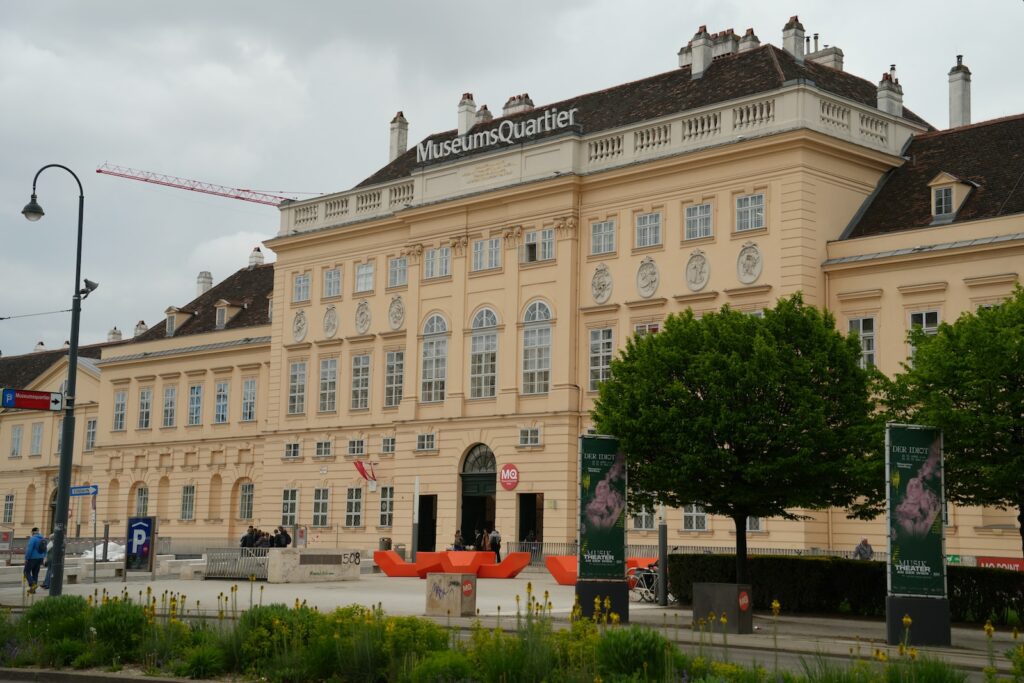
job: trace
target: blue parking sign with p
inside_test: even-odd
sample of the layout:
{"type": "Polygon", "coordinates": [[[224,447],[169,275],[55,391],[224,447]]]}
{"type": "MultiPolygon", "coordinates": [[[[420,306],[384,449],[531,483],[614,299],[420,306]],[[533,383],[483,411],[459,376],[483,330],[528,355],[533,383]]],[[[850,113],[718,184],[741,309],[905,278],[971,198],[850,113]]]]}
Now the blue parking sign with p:
{"type": "Polygon", "coordinates": [[[125,567],[126,571],[152,571],[155,552],[154,541],[155,517],[133,517],[128,519],[126,538],[125,567]]]}

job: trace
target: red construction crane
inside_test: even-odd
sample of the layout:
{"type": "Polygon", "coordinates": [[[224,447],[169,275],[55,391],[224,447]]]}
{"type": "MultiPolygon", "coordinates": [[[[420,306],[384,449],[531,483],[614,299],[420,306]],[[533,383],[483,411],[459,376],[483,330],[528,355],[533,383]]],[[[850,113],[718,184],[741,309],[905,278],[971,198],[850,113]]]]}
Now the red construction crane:
{"type": "Polygon", "coordinates": [[[294,197],[282,196],[251,190],[233,188],[205,182],[187,179],[164,174],[140,170],[104,163],[96,169],[97,173],[115,176],[160,185],[262,204],[274,206],[280,205],[283,201],[297,199],[294,197]]]}

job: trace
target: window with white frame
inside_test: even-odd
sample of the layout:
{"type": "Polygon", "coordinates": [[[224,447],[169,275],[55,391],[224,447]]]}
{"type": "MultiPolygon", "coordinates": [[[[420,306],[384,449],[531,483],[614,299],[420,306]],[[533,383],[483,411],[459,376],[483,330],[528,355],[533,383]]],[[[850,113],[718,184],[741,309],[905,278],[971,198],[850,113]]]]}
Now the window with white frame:
{"type": "Polygon", "coordinates": [[[380,509],[379,526],[384,527],[391,527],[393,524],[394,486],[382,486],[380,489],[380,509]]]}
{"type": "Polygon", "coordinates": [[[345,527],[353,528],[362,526],[362,515],[363,491],[361,487],[348,487],[346,495],[346,504],[345,527]]]}
{"type": "Polygon", "coordinates": [[[693,504],[683,505],[683,529],[687,531],[707,531],[707,516],[703,506],[693,504]]]}
{"type": "Polygon", "coordinates": [[[421,402],[436,402],[445,400],[448,340],[447,336],[448,326],[443,317],[438,314],[434,314],[429,317],[424,327],[421,385],[421,402]]]}
{"type": "Polygon", "coordinates": [[[388,287],[392,288],[406,285],[408,280],[408,259],[405,257],[397,257],[388,259],[388,287]]]}
{"type": "Polygon", "coordinates": [[[394,454],[395,450],[396,440],[394,436],[383,436],[381,443],[381,454],[394,454]]]}
{"type": "Polygon", "coordinates": [[[293,293],[292,302],[304,302],[310,300],[310,284],[311,278],[309,273],[296,274],[293,279],[293,293]]]}
{"type": "Polygon", "coordinates": [[[748,532],[758,532],[763,531],[763,521],[760,517],[752,516],[747,516],[747,523],[746,527],[748,532]]]}
{"type": "Polygon", "coordinates": [[[435,434],[431,432],[432,433],[423,433],[417,434],[416,451],[431,451],[436,450],[436,443],[435,434]]]}
{"type": "Polygon", "coordinates": [[[554,258],[554,228],[548,228],[546,229],[527,231],[525,234],[522,255],[522,262],[526,263],[550,260],[554,258]]]}
{"type": "Polygon", "coordinates": [[[470,398],[493,398],[496,394],[496,364],[498,339],[496,330],[497,324],[497,317],[493,310],[485,308],[477,312],[473,319],[472,324],[473,333],[471,338],[470,361],[470,398]]]}
{"type": "Polygon", "coordinates": [[[524,317],[523,344],[523,394],[542,394],[548,392],[550,379],[551,338],[551,310],[544,302],[536,301],[528,306],[524,317]]]}
{"type": "MultiPolygon", "coordinates": [[[[927,335],[931,336],[937,333],[939,322],[939,314],[938,310],[926,310],[922,311],[915,311],[910,313],[910,325],[911,329],[920,329],[927,335]]],[[[916,352],[915,348],[911,343],[910,348],[910,357],[912,360],[916,352]]]]}
{"type": "Polygon", "coordinates": [[[634,335],[637,337],[642,337],[649,334],[657,334],[660,330],[660,322],[655,322],[646,322],[634,324],[634,335]]]}
{"type": "Polygon", "coordinates": [[[306,385],[306,375],[307,365],[305,361],[294,361],[289,364],[288,414],[293,415],[305,413],[306,385]]]}
{"type": "Polygon", "coordinates": [[[764,228],[765,226],[764,199],[765,197],[763,193],[755,193],[757,194],[744,195],[736,197],[736,232],[740,232],[764,228]]]}
{"type": "Polygon", "coordinates": [[[58,420],[56,430],[56,444],[55,453],[62,453],[63,437],[63,433],[64,419],[62,418],[58,420]]]}
{"type": "Polygon", "coordinates": [[[165,324],[165,333],[168,338],[174,335],[175,327],[175,322],[176,318],[174,313],[168,313],[166,317],[165,324]]]}
{"type": "Polygon", "coordinates": [[[176,420],[176,393],[177,387],[174,385],[164,386],[163,399],[163,413],[162,426],[166,428],[175,426],[176,420]]]}
{"type": "Polygon", "coordinates": [[[352,357],[351,392],[350,408],[353,410],[364,410],[369,408],[370,362],[370,355],[366,354],[360,354],[352,357]]]}
{"type": "Polygon", "coordinates": [[[934,214],[936,217],[952,215],[953,211],[952,205],[953,201],[951,187],[934,188],[934,214]]]}
{"type": "Polygon", "coordinates": [[[6,494],[4,498],[4,502],[2,523],[8,525],[13,524],[14,516],[15,498],[15,494],[6,494]]]}
{"type": "Polygon", "coordinates": [[[331,440],[321,440],[316,442],[315,447],[315,453],[316,457],[328,457],[333,455],[332,444],[331,440]]]}
{"type": "Polygon", "coordinates": [[[340,268],[335,267],[328,269],[323,272],[323,298],[337,297],[341,295],[341,284],[342,280],[340,268]]]}
{"type": "Polygon", "coordinates": [[[135,511],[136,516],[147,516],[148,512],[148,508],[149,492],[147,487],[143,486],[139,486],[136,490],[135,511]]]}
{"type": "Polygon", "coordinates": [[[298,496],[298,489],[292,488],[282,490],[282,508],[281,525],[287,528],[296,526],[297,522],[298,496]]]}
{"type": "Polygon", "coordinates": [[[10,457],[21,457],[23,430],[23,425],[13,425],[11,433],[10,452],[10,457]]]}
{"type": "Polygon", "coordinates": [[[188,417],[188,425],[199,425],[202,421],[202,385],[197,384],[189,386],[188,417]]]}
{"type": "Polygon", "coordinates": [[[355,292],[368,292],[374,290],[374,262],[369,262],[356,265],[355,292]]]}
{"type": "Polygon", "coordinates": [[[216,308],[215,317],[215,325],[217,329],[222,329],[225,327],[227,319],[227,310],[225,306],[220,306],[216,308]]]}
{"type": "Polygon", "coordinates": [[[610,376],[610,365],[613,353],[613,328],[600,328],[589,330],[589,365],[590,369],[589,384],[589,391],[597,391],[600,383],[607,380],[610,376]]]}
{"type": "Polygon", "coordinates": [[[195,485],[184,485],[182,488],[181,499],[180,520],[194,520],[195,494],[195,485]]]}
{"type": "Polygon", "coordinates": [[[691,240],[705,238],[712,236],[712,207],[710,203],[703,203],[685,207],[685,240],[691,240]]]}
{"type": "Polygon", "coordinates": [[[152,405],[152,389],[148,387],[140,389],[139,394],[138,429],[150,429],[152,405]]]}
{"type": "Polygon", "coordinates": [[[424,267],[423,276],[426,279],[444,277],[450,275],[450,247],[439,247],[425,250],[423,260],[424,267]]]}
{"type": "Polygon", "coordinates": [[[849,320],[849,333],[858,333],[861,347],[861,357],[859,361],[860,367],[865,369],[875,365],[875,342],[874,317],[864,317],[862,318],[853,318],[849,320]]]}
{"type": "Polygon", "coordinates": [[[541,445],[541,430],[537,427],[530,427],[528,428],[521,428],[519,431],[519,445],[524,447],[537,446],[541,445]]]}
{"type": "Polygon", "coordinates": [[[501,237],[494,237],[474,241],[472,245],[472,255],[471,270],[476,271],[487,270],[500,268],[501,264],[501,237]]]}
{"type": "Polygon", "coordinates": [[[97,419],[87,419],[86,426],[85,438],[83,447],[85,451],[95,450],[97,430],[97,419]]]}
{"type": "Polygon", "coordinates": [[[320,412],[331,412],[336,410],[337,376],[337,358],[330,358],[321,359],[320,363],[319,382],[319,402],[318,407],[320,412]]]}
{"type": "Polygon", "coordinates": [[[229,416],[229,381],[217,381],[215,387],[214,424],[224,424],[228,422],[229,416]]]}
{"type": "Polygon", "coordinates": [[[361,438],[353,438],[348,440],[347,445],[347,452],[349,456],[361,456],[365,454],[365,440],[361,438]]]}
{"type": "Polygon", "coordinates": [[[127,391],[121,390],[115,392],[113,406],[113,416],[112,431],[123,431],[126,427],[125,423],[126,419],[127,391]]]}
{"type": "Polygon", "coordinates": [[[635,217],[636,227],[636,231],[635,244],[636,248],[642,248],[660,245],[662,243],[661,228],[661,214],[656,212],[640,214],[635,217]]]}
{"type": "Polygon", "coordinates": [[[254,421],[256,417],[257,379],[253,377],[243,379],[242,392],[241,421],[254,421]]]}
{"type": "Polygon", "coordinates": [[[615,220],[598,221],[591,224],[591,255],[612,253],[616,251],[615,242],[615,220]]]}
{"type": "Polygon", "coordinates": [[[298,442],[290,442],[284,444],[284,458],[295,459],[299,457],[301,452],[301,444],[298,442]]]}
{"type": "MultiPolygon", "coordinates": [[[[37,422],[32,424],[31,431],[31,437],[29,455],[42,455],[42,439],[44,426],[42,422],[37,422]]],[[[95,420],[90,420],[93,424],[93,430],[95,436],[95,420]]],[[[88,447],[86,450],[90,450],[88,447]]]]}
{"type": "Polygon", "coordinates": [[[253,515],[254,501],[254,484],[251,482],[241,483],[239,490],[239,504],[238,513],[239,519],[252,519],[253,515]]]}
{"type": "Polygon", "coordinates": [[[633,528],[636,530],[653,530],[655,525],[654,522],[654,516],[649,508],[639,508],[633,512],[632,518],[633,520],[633,528]]]}
{"type": "Polygon", "coordinates": [[[384,407],[394,407],[400,405],[404,386],[404,351],[400,350],[386,352],[384,402],[384,407]]]}
{"type": "Polygon", "coordinates": [[[329,500],[330,490],[327,488],[316,488],[314,491],[313,506],[312,527],[324,527],[328,526],[329,520],[329,500]]]}

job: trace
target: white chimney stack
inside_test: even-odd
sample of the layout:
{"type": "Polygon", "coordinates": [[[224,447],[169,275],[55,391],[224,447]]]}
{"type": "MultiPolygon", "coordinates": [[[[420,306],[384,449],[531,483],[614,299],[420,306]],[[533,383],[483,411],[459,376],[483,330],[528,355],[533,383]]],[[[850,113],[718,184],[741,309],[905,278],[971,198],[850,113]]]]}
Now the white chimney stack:
{"type": "Polygon", "coordinates": [[[197,296],[201,295],[211,289],[213,284],[213,279],[210,271],[202,271],[198,274],[196,283],[197,287],[197,296]]]}
{"type": "Polygon", "coordinates": [[[691,79],[697,79],[702,77],[704,72],[713,60],[713,43],[705,25],[701,25],[687,45],[678,52],[679,66],[684,68],[688,63],[691,67],[691,79]]]}
{"type": "Polygon", "coordinates": [[[39,352],[46,351],[46,349],[45,345],[43,341],[38,341],[33,350],[35,352],[39,352]]]}
{"type": "Polygon", "coordinates": [[[477,111],[475,117],[477,123],[481,123],[488,122],[493,120],[493,116],[486,104],[480,107],[477,111]]]}
{"type": "Polygon", "coordinates": [[[789,53],[801,64],[804,60],[804,27],[799,21],[798,16],[794,15],[788,21],[783,30],[783,47],[785,51],[789,53]]]}
{"type": "Polygon", "coordinates": [[[882,79],[878,84],[877,95],[877,109],[896,116],[903,116],[903,90],[899,83],[898,79],[894,77],[895,69],[895,65],[893,65],[889,72],[883,72],[882,79]]]}
{"type": "Polygon", "coordinates": [[[139,320],[135,326],[134,331],[134,336],[138,337],[147,332],[148,328],[144,320],[139,320]]]}
{"type": "Polygon", "coordinates": [[[457,107],[458,116],[457,127],[458,135],[465,135],[473,126],[475,122],[476,112],[476,105],[472,93],[464,93],[457,107]]]}
{"type": "Polygon", "coordinates": [[[254,247],[249,257],[249,268],[251,269],[264,264],[264,256],[259,246],[256,247],[254,247]]]}
{"type": "Polygon", "coordinates": [[[108,331],[107,340],[109,342],[121,341],[123,338],[121,331],[115,326],[108,331]]]}
{"type": "Polygon", "coordinates": [[[408,122],[405,118],[402,111],[398,111],[390,124],[390,137],[389,162],[394,160],[398,157],[405,153],[408,147],[408,122]]]}
{"type": "Polygon", "coordinates": [[[760,46],[760,42],[754,31],[753,27],[746,29],[744,36],[740,39],[739,48],[739,52],[746,52],[757,48],[760,46]]]}
{"type": "Polygon", "coordinates": [[[534,107],[534,104],[527,92],[523,94],[511,96],[504,105],[503,110],[503,116],[507,116],[523,112],[531,111],[534,107]]]}
{"type": "Polygon", "coordinates": [[[968,67],[962,63],[963,55],[957,55],[957,63],[948,73],[949,91],[949,127],[953,128],[971,124],[971,73],[968,67]]]}

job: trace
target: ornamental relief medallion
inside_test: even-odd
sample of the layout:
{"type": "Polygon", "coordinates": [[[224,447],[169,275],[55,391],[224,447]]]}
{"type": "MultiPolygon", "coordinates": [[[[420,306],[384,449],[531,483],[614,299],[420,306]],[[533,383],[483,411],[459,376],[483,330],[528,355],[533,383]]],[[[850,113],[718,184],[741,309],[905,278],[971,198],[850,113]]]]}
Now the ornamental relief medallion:
{"type": "Polygon", "coordinates": [[[607,302],[611,296],[613,284],[611,273],[605,264],[601,263],[596,268],[592,278],[591,289],[593,300],[598,304],[603,304],[607,302]]]}
{"type": "Polygon", "coordinates": [[[338,322],[339,322],[337,310],[334,306],[329,306],[324,314],[323,323],[323,328],[324,336],[329,339],[334,337],[338,330],[338,322]]]}
{"type": "Polygon", "coordinates": [[[658,287],[660,278],[657,266],[652,257],[648,256],[643,259],[637,271],[636,279],[637,293],[643,298],[649,298],[654,295],[658,287]]]}
{"type": "Polygon", "coordinates": [[[405,316],[405,309],[404,304],[400,296],[395,296],[389,305],[388,314],[389,325],[392,330],[397,330],[401,328],[404,322],[405,316]]]}
{"type": "Polygon", "coordinates": [[[740,282],[744,284],[751,284],[755,282],[761,274],[763,267],[763,258],[757,245],[750,241],[744,244],[739,253],[737,261],[737,277],[740,282]]]}
{"type": "Polygon", "coordinates": [[[685,277],[687,285],[691,291],[697,292],[703,289],[707,286],[710,276],[710,266],[707,258],[703,251],[699,249],[695,249],[688,260],[685,270],[685,277]]]}
{"type": "Polygon", "coordinates": [[[369,328],[371,319],[370,309],[367,300],[362,300],[358,305],[355,314],[355,328],[357,333],[361,335],[366,334],[369,328]]]}
{"type": "Polygon", "coordinates": [[[308,324],[305,311],[299,311],[294,316],[292,328],[293,340],[297,343],[301,342],[305,339],[308,329],[308,324]]]}

